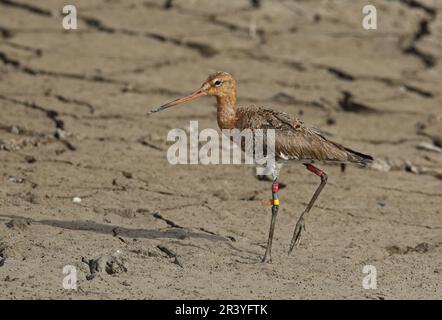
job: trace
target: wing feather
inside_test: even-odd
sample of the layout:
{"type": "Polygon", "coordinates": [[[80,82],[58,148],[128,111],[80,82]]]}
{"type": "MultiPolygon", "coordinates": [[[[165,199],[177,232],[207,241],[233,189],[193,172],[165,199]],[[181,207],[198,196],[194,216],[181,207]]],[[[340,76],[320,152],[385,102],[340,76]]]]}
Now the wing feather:
{"type": "Polygon", "coordinates": [[[276,140],[275,147],[276,156],[285,160],[319,161],[356,162],[364,164],[372,160],[371,157],[351,150],[329,140],[317,129],[307,126],[300,120],[292,117],[286,113],[264,108],[252,107],[238,109],[238,119],[236,127],[241,130],[248,129],[254,130],[259,129],[275,129],[276,140]]]}

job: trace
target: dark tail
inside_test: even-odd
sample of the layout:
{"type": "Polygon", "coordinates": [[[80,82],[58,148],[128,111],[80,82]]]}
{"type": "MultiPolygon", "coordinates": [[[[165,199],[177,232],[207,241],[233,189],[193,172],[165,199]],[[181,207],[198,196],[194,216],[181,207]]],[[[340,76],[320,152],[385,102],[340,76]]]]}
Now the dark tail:
{"type": "Polygon", "coordinates": [[[348,152],[349,156],[349,160],[350,162],[354,162],[365,166],[372,162],[373,161],[373,157],[372,156],[361,153],[347,148],[343,148],[348,152]]]}

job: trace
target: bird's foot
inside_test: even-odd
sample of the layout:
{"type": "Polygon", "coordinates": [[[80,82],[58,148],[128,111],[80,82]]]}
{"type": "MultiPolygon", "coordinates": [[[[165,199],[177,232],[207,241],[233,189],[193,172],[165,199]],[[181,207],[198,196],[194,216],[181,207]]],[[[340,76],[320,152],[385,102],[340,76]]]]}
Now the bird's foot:
{"type": "Polygon", "coordinates": [[[261,260],[262,263],[267,263],[271,264],[272,263],[272,259],[271,256],[266,254],[261,260]]]}
{"type": "Polygon", "coordinates": [[[290,254],[294,248],[294,247],[299,245],[300,241],[301,234],[304,229],[305,231],[305,224],[303,218],[300,218],[295,227],[294,233],[292,238],[288,254],[290,255],[290,254]]]}
{"type": "Polygon", "coordinates": [[[261,260],[262,263],[272,263],[271,250],[268,249],[270,248],[266,248],[266,251],[263,258],[261,260]]]}

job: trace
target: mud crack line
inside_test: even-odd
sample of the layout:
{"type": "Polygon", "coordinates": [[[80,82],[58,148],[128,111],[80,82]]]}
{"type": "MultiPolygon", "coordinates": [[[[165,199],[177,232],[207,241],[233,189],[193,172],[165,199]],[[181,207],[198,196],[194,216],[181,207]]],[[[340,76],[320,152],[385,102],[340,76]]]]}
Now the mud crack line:
{"type": "Polygon", "coordinates": [[[97,75],[93,76],[88,76],[80,74],[69,73],[31,68],[23,65],[19,60],[14,59],[10,57],[4,52],[0,52],[0,60],[4,65],[8,65],[12,67],[16,70],[33,76],[43,75],[44,76],[59,77],[77,80],[104,83],[122,85],[127,86],[130,84],[126,82],[114,79],[106,78],[102,76],[97,75]]]}
{"type": "Polygon", "coordinates": [[[172,37],[163,35],[157,33],[149,32],[140,32],[123,28],[119,29],[112,27],[104,25],[99,19],[92,17],[82,17],[81,19],[90,27],[98,31],[112,34],[116,33],[123,34],[131,36],[143,36],[153,40],[158,41],[164,43],[169,43],[177,46],[186,47],[190,49],[195,51],[204,57],[210,57],[214,56],[220,52],[208,44],[198,42],[189,40],[187,41],[172,37]]]}
{"type": "Polygon", "coordinates": [[[154,218],[159,219],[167,223],[167,225],[168,225],[175,228],[185,229],[185,228],[173,222],[173,221],[163,217],[157,212],[153,214],[153,216],[154,218]]]}
{"type": "Polygon", "coordinates": [[[433,68],[436,64],[436,59],[432,54],[426,53],[421,50],[416,46],[419,41],[426,36],[431,34],[429,26],[431,22],[435,20],[437,14],[435,9],[421,3],[415,0],[400,0],[400,4],[401,3],[411,8],[420,9],[424,11],[427,15],[427,17],[419,21],[418,27],[408,44],[405,44],[402,48],[402,52],[408,55],[412,55],[420,59],[426,68],[433,68]]]}
{"type": "Polygon", "coordinates": [[[52,16],[52,13],[48,10],[32,5],[26,3],[22,3],[8,0],[0,0],[0,5],[8,6],[14,8],[24,10],[29,12],[35,14],[48,17],[52,16]]]}
{"type": "Polygon", "coordinates": [[[68,149],[72,151],[76,150],[76,147],[66,140],[63,136],[62,132],[64,131],[65,127],[63,120],[59,118],[59,113],[54,110],[45,108],[33,102],[23,101],[1,95],[0,96],[0,100],[6,101],[28,108],[41,112],[43,112],[46,116],[48,118],[54,123],[55,127],[54,137],[62,142],[68,149]]]}

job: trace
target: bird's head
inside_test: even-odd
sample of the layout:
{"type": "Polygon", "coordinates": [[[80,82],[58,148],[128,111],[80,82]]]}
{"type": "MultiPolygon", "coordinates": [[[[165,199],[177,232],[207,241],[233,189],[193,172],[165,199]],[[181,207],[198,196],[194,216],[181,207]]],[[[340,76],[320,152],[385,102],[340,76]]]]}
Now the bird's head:
{"type": "Polygon", "coordinates": [[[232,93],[236,93],[236,82],[234,78],[230,74],[226,72],[217,72],[210,75],[209,76],[202,86],[202,88],[206,88],[207,95],[221,97],[231,95],[232,93]]]}
{"type": "Polygon", "coordinates": [[[216,72],[208,76],[206,81],[202,84],[200,88],[190,94],[186,96],[172,101],[161,106],[151,110],[149,114],[161,111],[163,110],[203,96],[215,96],[220,98],[234,94],[236,95],[236,81],[229,73],[225,72],[216,72]]]}

